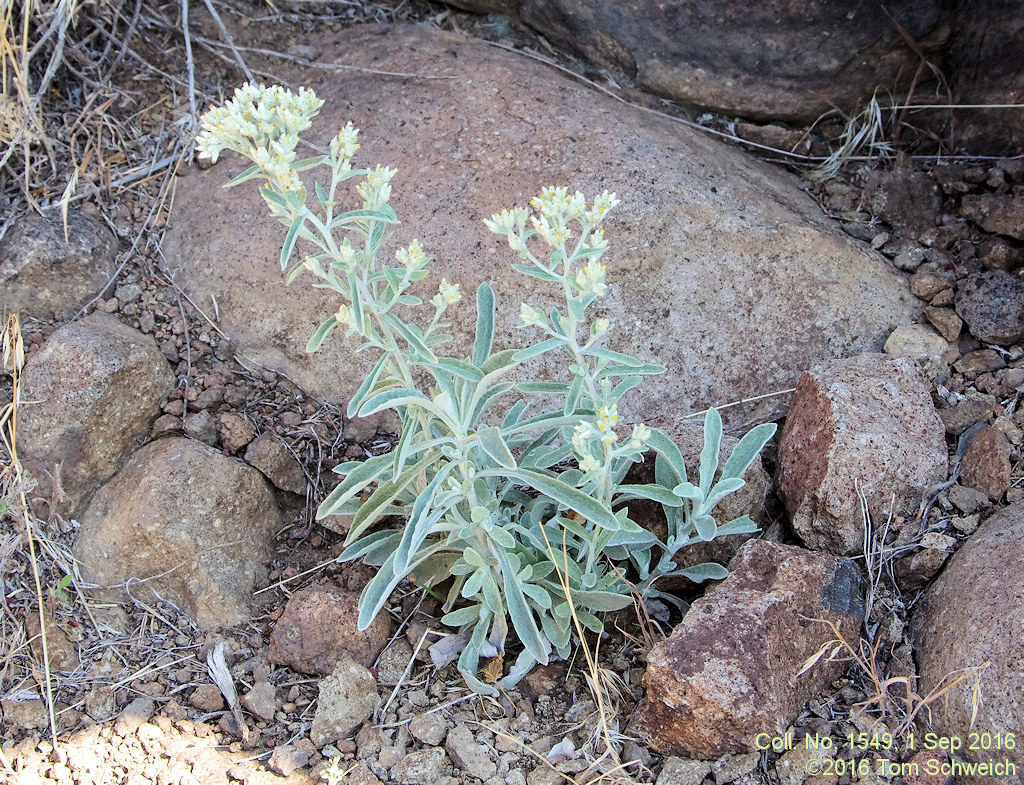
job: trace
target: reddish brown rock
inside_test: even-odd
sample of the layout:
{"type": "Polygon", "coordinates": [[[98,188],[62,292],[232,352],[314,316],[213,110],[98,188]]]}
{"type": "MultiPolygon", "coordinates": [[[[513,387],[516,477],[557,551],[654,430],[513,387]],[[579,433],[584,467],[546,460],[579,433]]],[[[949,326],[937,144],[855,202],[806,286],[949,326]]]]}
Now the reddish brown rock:
{"type": "Polygon", "coordinates": [[[393,632],[388,613],[380,612],[366,631],[358,631],[358,593],[345,591],[330,584],[323,584],[298,591],[289,600],[271,635],[268,657],[272,663],[287,665],[303,673],[326,675],[331,673],[339,662],[346,658],[366,667],[371,667],[393,632]]]}
{"type": "Polygon", "coordinates": [[[730,576],[695,602],[668,640],[655,646],[649,654],[644,682],[648,694],[632,727],[661,754],[708,760],[730,753],[754,751],[756,734],[782,735],[808,701],[829,685],[842,671],[841,663],[822,660],[801,676],[796,676],[804,662],[834,637],[829,626],[808,619],[826,619],[837,625],[850,642],[857,641],[864,611],[861,577],[853,561],[759,540],[745,542],[729,566],[730,576]]]}
{"type": "Polygon", "coordinates": [[[993,426],[984,425],[971,437],[961,461],[962,469],[960,481],[962,485],[983,492],[993,501],[997,501],[1009,488],[1011,477],[1011,447],[1005,436],[993,426]]]}
{"type": "Polygon", "coordinates": [[[225,413],[218,416],[218,429],[221,442],[225,451],[231,454],[236,454],[243,449],[255,438],[256,432],[253,424],[237,415],[230,413],[225,413]]]}
{"type": "Polygon", "coordinates": [[[1024,240],[1024,196],[1015,196],[1007,194],[981,194],[977,195],[965,195],[961,202],[961,210],[964,215],[989,232],[1011,237],[1018,240],[1024,240]]]}
{"type": "Polygon", "coordinates": [[[864,525],[859,494],[866,499],[874,521],[883,522],[890,514],[910,516],[915,513],[925,489],[946,479],[947,455],[943,426],[917,369],[906,359],[870,354],[820,365],[803,375],[793,398],[791,409],[780,437],[776,480],[795,532],[809,547],[847,555],[863,551],[864,525]]]}
{"type": "Polygon", "coordinates": [[[161,403],[173,388],[174,376],[152,338],[121,324],[114,316],[96,313],[60,328],[28,362],[23,375],[18,434],[19,455],[30,474],[42,483],[41,495],[48,498],[51,486],[47,479],[59,462],[66,507],[60,511],[69,517],[80,512],[94,489],[112,477],[124,459],[148,433],[152,422],[159,415],[161,403]]]}
{"type": "MultiPolygon", "coordinates": [[[[965,668],[990,663],[981,678],[981,700],[972,725],[974,680],[968,679],[954,685],[945,697],[932,704],[933,729],[941,735],[967,738],[971,729],[992,734],[1019,733],[1024,724],[1024,670],[1021,666],[1021,632],[1024,628],[1024,577],[1020,568],[1024,561],[1024,504],[1018,503],[989,518],[949,561],[916,608],[910,629],[920,673],[918,692],[923,695],[949,684],[949,674],[959,675],[965,668]]],[[[997,777],[956,779],[969,785],[998,782],[1019,782],[1020,771],[1024,771],[1024,748],[1019,743],[1012,749],[980,751],[960,750],[960,754],[972,761],[1009,759],[1016,767],[1018,779],[997,777]]]]}
{"type": "Polygon", "coordinates": [[[83,515],[74,553],[81,565],[84,580],[112,589],[127,584],[132,595],[152,602],[157,594],[189,614],[203,630],[231,626],[246,620],[254,583],[266,575],[270,544],[280,525],[280,514],[268,484],[256,470],[198,442],[182,438],[164,438],[135,452],[120,472],[97,492],[83,515]]]}
{"type": "Polygon", "coordinates": [[[301,466],[295,456],[274,434],[268,432],[263,434],[248,445],[245,454],[245,461],[261,471],[277,488],[293,493],[304,495],[307,487],[307,481],[301,466]]]}

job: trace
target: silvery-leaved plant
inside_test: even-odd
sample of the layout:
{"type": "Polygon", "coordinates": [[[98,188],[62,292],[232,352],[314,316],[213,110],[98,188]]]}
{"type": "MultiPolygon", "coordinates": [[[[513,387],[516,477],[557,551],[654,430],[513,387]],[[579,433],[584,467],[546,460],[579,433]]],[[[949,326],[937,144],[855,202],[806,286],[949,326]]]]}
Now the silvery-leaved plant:
{"type": "Polygon", "coordinates": [[[495,296],[486,282],[476,290],[476,332],[470,357],[449,357],[438,351],[447,342],[443,314],[462,300],[459,284],[442,279],[428,310],[410,288],[426,277],[429,258],[416,239],[385,261],[383,251],[388,227],[399,223],[389,203],[394,169],[352,169],[358,134],[350,123],[331,141],[329,154],[297,160],[298,133],[307,129],[322,103],[312,92],[246,84],[226,106],[211,109],[202,119],[199,155],[215,160],[223,149],[235,150],[254,164],[226,185],[264,179],[260,192],[272,212],[288,229],[279,259],[289,282],[305,271],[315,276],[316,286],[336,291],[340,305],[312,335],[306,350],[315,351],[335,327],[379,358],[348,404],[348,416],[365,416],[391,409],[401,418],[401,436],[391,452],[336,467],[343,479],[320,506],[318,516],[353,515],[341,560],[361,559],[379,568],[361,595],[359,625],[365,629],[405,578],[446,592],[443,621],[465,641],[458,667],[471,688],[494,695],[496,688],[477,677],[479,658],[503,657],[512,630],[523,648],[500,687],[511,687],[535,664],[569,655],[576,620],[595,633],[603,629],[598,613],[625,608],[637,597],[661,596],[654,584],[660,578],[678,574],[697,582],[725,577],[724,567],[709,563],[678,570],[673,557],[684,546],[723,534],[757,531],[747,515],[720,527],[710,513],[719,500],[743,486],[741,477],[774,432],[775,425],[759,425],[742,438],[718,474],[722,422],[715,409],[707,412],[698,479],[689,481],[680,451],[665,432],[638,423],[626,429],[620,422],[619,401],[647,375],[664,373],[665,368],[607,348],[610,321],[589,316],[587,309],[607,292],[603,220],[619,201],[606,191],[588,206],[583,195],[549,186],[525,208],[506,209],[483,222],[521,256],[514,269],[560,290],[566,305],[545,312],[524,302],[520,311],[522,327],[538,341],[520,350],[494,351],[495,296]],[[516,383],[508,377],[523,363],[547,352],[565,357],[565,378],[516,383]],[[639,498],[659,502],[669,523],[665,543],[630,519],[628,502],[639,498]],[[655,452],[655,483],[625,484],[630,465],[655,452]],[[361,207],[338,212],[338,186],[354,177],[361,207]],[[320,165],[328,168],[329,185],[314,184],[314,208],[299,174],[320,165]],[[383,525],[398,517],[400,528],[383,525]]]}

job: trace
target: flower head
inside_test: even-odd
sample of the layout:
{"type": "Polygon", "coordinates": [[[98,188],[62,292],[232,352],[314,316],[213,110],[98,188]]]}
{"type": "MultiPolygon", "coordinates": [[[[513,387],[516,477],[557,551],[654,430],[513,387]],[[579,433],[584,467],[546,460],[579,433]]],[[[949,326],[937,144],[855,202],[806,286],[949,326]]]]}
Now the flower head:
{"type": "Polygon", "coordinates": [[[602,440],[607,444],[611,444],[617,441],[618,437],[613,428],[619,420],[619,416],[616,403],[609,406],[602,407],[598,410],[595,425],[599,433],[602,440]]]}
{"type": "Polygon", "coordinates": [[[450,283],[444,278],[442,278],[437,294],[430,301],[436,308],[441,309],[459,302],[462,298],[459,284],[450,283]]]}
{"type": "Polygon", "coordinates": [[[523,327],[536,326],[543,326],[545,322],[544,312],[539,309],[534,308],[526,303],[522,303],[520,310],[520,317],[523,327]]]}
{"type": "Polygon", "coordinates": [[[221,107],[213,107],[200,118],[202,130],[197,139],[197,147],[200,157],[216,162],[221,151],[229,149],[250,157],[267,176],[269,181],[283,190],[296,190],[302,186],[290,165],[294,160],[298,134],[308,129],[323,103],[313,91],[302,88],[296,93],[277,85],[269,87],[248,83],[235,90],[233,99],[221,107]]]}
{"type": "Polygon", "coordinates": [[[349,163],[360,146],[357,142],[359,130],[354,128],[351,120],[331,142],[330,149],[330,157],[339,163],[346,171],[349,167],[349,163]]]}
{"type": "Polygon", "coordinates": [[[410,273],[415,272],[422,268],[425,264],[427,259],[426,255],[421,245],[415,238],[407,249],[399,249],[396,253],[396,257],[406,268],[410,273]]]}
{"type": "Polygon", "coordinates": [[[606,266],[595,259],[590,259],[585,266],[578,271],[574,282],[579,287],[581,296],[586,296],[592,294],[603,297],[607,290],[605,279],[606,266]]]}
{"type": "Polygon", "coordinates": [[[378,164],[374,170],[367,173],[366,177],[357,187],[357,191],[364,200],[364,209],[371,209],[376,210],[389,202],[391,194],[390,183],[397,171],[389,167],[384,167],[378,164]]]}

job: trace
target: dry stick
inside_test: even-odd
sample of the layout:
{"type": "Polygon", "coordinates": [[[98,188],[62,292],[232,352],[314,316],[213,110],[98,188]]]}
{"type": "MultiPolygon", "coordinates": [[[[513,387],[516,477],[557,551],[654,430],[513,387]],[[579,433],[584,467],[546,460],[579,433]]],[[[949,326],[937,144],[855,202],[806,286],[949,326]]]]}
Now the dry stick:
{"type": "Polygon", "coordinates": [[[214,6],[211,0],[204,0],[205,5],[218,26],[220,33],[224,40],[235,56],[238,65],[245,74],[249,82],[253,82],[254,78],[252,73],[249,69],[235,45],[233,38],[224,24],[221,17],[214,6]]]}
{"type": "Polygon", "coordinates": [[[194,61],[189,26],[189,0],[181,0],[181,26],[184,38],[186,53],[186,65],[188,81],[188,93],[193,129],[198,117],[196,102],[194,75],[194,61]]]}

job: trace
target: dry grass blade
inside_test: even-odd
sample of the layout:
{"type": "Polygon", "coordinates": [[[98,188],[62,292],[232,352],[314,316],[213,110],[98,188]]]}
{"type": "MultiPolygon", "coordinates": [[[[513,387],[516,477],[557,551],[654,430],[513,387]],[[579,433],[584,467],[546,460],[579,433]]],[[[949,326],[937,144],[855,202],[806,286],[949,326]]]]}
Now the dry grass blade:
{"type": "Polygon", "coordinates": [[[869,159],[882,155],[888,155],[893,151],[890,143],[883,138],[883,127],[882,110],[875,93],[862,111],[850,119],[845,128],[838,148],[820,165],[809,174],[810,179],[821,182],[834,178],[846,163],[865,151],[869,159]]]}

